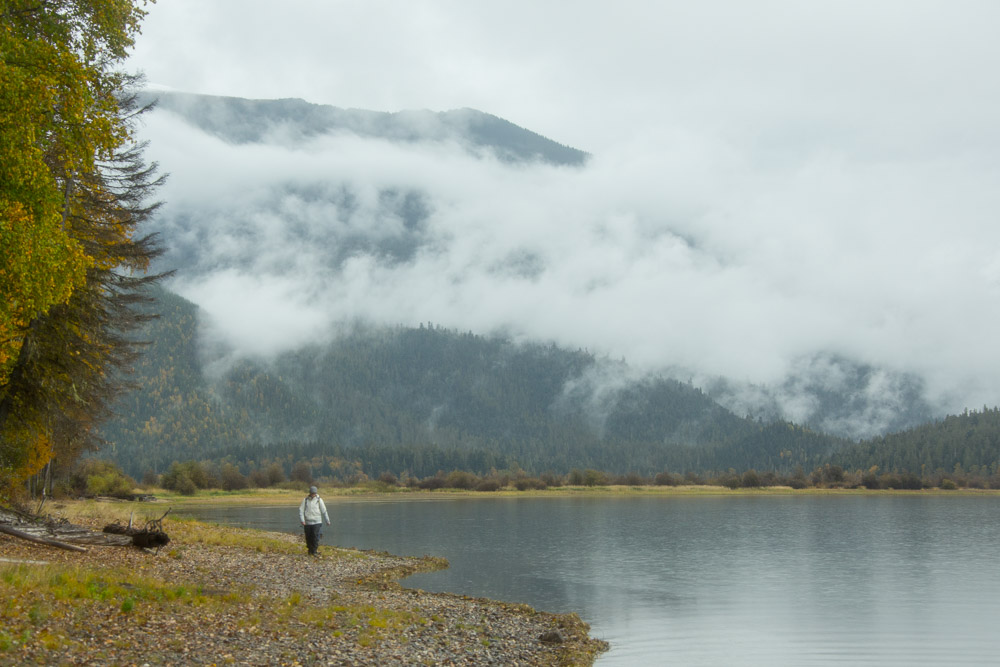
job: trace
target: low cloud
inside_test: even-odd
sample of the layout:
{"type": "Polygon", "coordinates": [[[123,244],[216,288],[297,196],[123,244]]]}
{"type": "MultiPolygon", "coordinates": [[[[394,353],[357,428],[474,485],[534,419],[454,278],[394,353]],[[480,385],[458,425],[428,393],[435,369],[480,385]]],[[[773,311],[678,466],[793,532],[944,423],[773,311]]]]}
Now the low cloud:
{"type": "MultiPolygon", "coordinates": [[[[993,218],[998,206],[994,166],[955,155],[876,159],[827,150],[770,162],[714,135],[666,131],[596,156],[581,168],[504,161],[451,141],[397,142],[343,133],[294,142],[279,133],[257,143],[231,143],[204,133],[164,110],[146,120],[151,154],[172,177],[161,195],[167,202],[156,224],[170,250],[165,260],[180,270],[170,286],[205,309],[212,335],[250,354],[276,353],[329,337],[344,322],[413,325],[425,322],[482,333],[498,331],[624,358],[642,372],[676,367],[698,377],[727,377],[737,384],[780,387],[805,359],[829,353],[921,379],[926,397],[943,411],[997,403],[1000,395],[999,311],[991,306],[1000,294],[1000,231],[993,218]]],[[[809,415],[815,398],[793,389],[770,392],[791,416],[809,415]]],[[[890,395],[893,383],[872,377],[870,391],[890,395]]]]}

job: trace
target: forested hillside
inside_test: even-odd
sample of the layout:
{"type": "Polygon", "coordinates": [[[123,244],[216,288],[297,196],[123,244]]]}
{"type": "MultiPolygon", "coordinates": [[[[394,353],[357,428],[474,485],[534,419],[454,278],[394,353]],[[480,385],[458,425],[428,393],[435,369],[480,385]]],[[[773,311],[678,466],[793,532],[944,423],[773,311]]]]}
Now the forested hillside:
{"type": "Polygon", "coordinates": [[[984,407],[981,411],[970,411],[898,433],[861,442],[841,450],[833,458],[833,462],[849,469],[868,469],[874,466],[883,471],[905,470],[924,477],[938,471],[976,474],[987,477],[1000,471],[1000,409],[984,407]]]}
{"type": "Polygon", "coordinates": [[[589,352],[456,332],[434,327],[375,329],[360,327],[336,337],[331,343],[304,348],[272,359],[227,359],[225,349],[208,352],[199,348],[196,307],[177,296],[164,291],[158,296],[160,316],[146,332],[152,343],[136,371],[140,389],[125,398],[103,432],[113,447],[106,452],[132,474],[162,470],[175,460],[227,459],[235,463],[339,457],[353,461],[370,476],[386,471],[426,475],[458,467],[475,472],[515,466],[535,472],[591,467],[612,472],[698,471],[752,468],[787,471],[799,466],[809,469],[822,462],[843,442],[781,422],[765,424],[733,415],[693,386],[661,377],[632,378],[626,364],[597,358],[589,352]]]}
{"type": "Polygon", "coordinates": [[[269,359],[229,359],[227,349],[208,349],[199,342],[197,306],[165,290],[156,290],[160,318],[151,322],[145,335],[152,342],[136,369],[137,390],[126,396],[102,433],[113,446],[104,452],[133,474],[165,470],[173,461],[196,460],[230,461],[245,469],[277,460],[287,470],[297,461],[309,461],[317,469],[334,465],[374,477],[384,472],[422,476],[457,469],[483,474],[491,469],[520,468],[535,474],[593,468],[614,473],[637,472],[648,475],[661,471],[705,473],[753,469],[788,473],[832,463],[849,471],[909,472],[923,476],[958,470],[987,477],[996,472],[1000,458],[1000,410],[983,408],[888,436],[852,443],[782,421],[764,422],[736,416],[691,385],[662,377],[632,377],[626,364],[596,357],[588,352],[446,330],[430,325],[413,328],[372,329],[360,326],[332,340],[269,359]]]}

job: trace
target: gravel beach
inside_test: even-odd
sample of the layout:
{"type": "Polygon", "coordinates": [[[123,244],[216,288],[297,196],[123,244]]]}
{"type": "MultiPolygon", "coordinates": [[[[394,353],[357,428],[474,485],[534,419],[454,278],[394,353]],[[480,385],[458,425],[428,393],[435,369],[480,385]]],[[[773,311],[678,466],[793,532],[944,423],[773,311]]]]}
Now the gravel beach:
{"type": "Polygon", "coordinates": [[[252,531],[270,545],[208,544],[180,537],[156,553],[131,547],[90,547],[86,553],[71,552],[0,535],[0,569],[9,602],[0,611],[0,664],[90,664],[385,665],[589,665],[608,645],[588,635],[589,627],[574,614],[548,614],[523,605],[406,589],[397,582],[410,573],[447,566],[441,561],[323,546],[318,557],[307,556],[300,536],[252,531]],[[39,584],[18,588],[17,581],[38,566],[17,561],[32,561],[71,567],[75,578],[86,579],[86,590],[101,589],[107,596],[63,593],[68,585],[39,584]],[[117,581],[124,572],[141,574],[145,581],[163,582],[156,595],[146,592],[129,597],[132,584],[117,581]]]}

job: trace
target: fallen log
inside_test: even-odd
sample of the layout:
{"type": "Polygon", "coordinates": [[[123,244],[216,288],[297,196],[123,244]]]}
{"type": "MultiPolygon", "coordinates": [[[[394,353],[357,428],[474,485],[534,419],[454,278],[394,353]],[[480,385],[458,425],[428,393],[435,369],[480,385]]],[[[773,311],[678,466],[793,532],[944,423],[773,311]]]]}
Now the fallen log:
{"type": "Polygon", "coordinates": [[[89,550],[83,547],[53,539],[34,535],[15,529],[0,523],[0,532],[29,541],[43,544],[72,551],[85,552],[89,550]]]}
{"type": "Polygon", "coordinates": [[[116,535],[127,536],[133,545],[142,548],[154,548],[158,549],[170,542],[170,538],[162,529],[162,521],[170,511],[169,509],[158,519],[147,521],[142,529],[133,528],[132,518],[130,514],[129,525],[125,526],[117,522],[104,526],[103,532],[116,535]]]}

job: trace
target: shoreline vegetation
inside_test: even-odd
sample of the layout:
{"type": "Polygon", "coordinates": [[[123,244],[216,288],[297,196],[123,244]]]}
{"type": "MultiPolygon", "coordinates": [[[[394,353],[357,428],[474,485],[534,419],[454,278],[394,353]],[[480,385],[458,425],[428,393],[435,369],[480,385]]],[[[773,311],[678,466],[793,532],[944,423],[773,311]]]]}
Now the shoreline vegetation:
{"type": "MultiPolygon", "coordinates": [[[[854,495],[893,496],[902,495],[925,496],[1000,495],[1000,489],[961,488],[952,490],[938,488],[910,489],[884,489],[808,487],[800,490],[785,486],[732,489],[718,485],[654,486],[629,486],[617,485],[586,487],[552,487],[542,490],[519,491],[510,488],[488,493],[464,489],[445,488],[432,490],[410,489],[401,486],[389,491],[369,483],[365,486],[345,487],[320,487],[322,497],[328,502],[370,501],[429,501],[453,499],[592,497],[596,498],[734,496],[759,496],[780,495],[813,496],[854,495]]],[[[184,507],[223,505],[285,506],[299,503],[305,491],[297,488],[264,488],[232,491],[214,489],[198,490],[192,496],[155,488],[150,496],[138,496],[160,504],[168,503],[183,511],[184,507]]],[[[123,503],[128,500],[109,498],[123,503]]]]}
{"type": "MultiPolygon", "coordinates": [[[[590,665],[609,645],[589,636],[589,626],[575,614],[551,614],[524,605],[405,588],[397,581],[416,572],[447,568],[446,560],[429,556],[416,558],[323,545],[318,559],[306,556],[302,536],[208,524],[172,514],[164,526],[172,541],[158,552],[130,547],[92,547],[80,554],[0,535],[0,664],[70,664],[95,662],[113,664],[191,664],[384,665],[449,664],[590,665]]],[[[109,522],[142,521],[161,516],[164,502],[181,505],[198,502],[196,497],[170,497],[147,503],[95,500],[52,501],[50,517],[99,530],[109,522]]],[[[288,490],[277,493],[230,495],[223,500],[240,504],[265,500],[284,505],[297,502],[300,494],[288,490]]]]}
{"type": "Polygon", "coordinates": [[[314,484],[321,486],[327,495],[381,494],[435,492],[444,493],[469,492],[484,494],[580,493],[586,490],[605,494],[617,488],[646,493],[789,492],[806,493],[854,490],[901,492],[939,490],[944,492],[1000,490],[1000,470],[995,466],[974,466],[967,470],[957,463],[951,471],[882,471],[875,465],[866,470],[849,470],[827,463],[806,474],[799,466],[792,472],[762,471],[689,472],[681,473],[663,471],[648,476],[636,472],[617,474],[591,469],[574,469],[565,474],[547,472],[535,475],[518,468],[479,474],[458,469],[421,478],[404,471],[398,474],[386,471],[373,478],[361,471],[359,461],[347,466],[341,460],[331,467],[320,461],[275,461],[245,464],[244,470],[232,462],[193,461],[175,462],[162,474],[147,469],[140,483],[125,473],[115,462],[98,459],[83,459],[68,475],[61,475],[47,494],[58,497],[135,497],[137,488],[145,491],[158,490],[188,496],[219,492],[238,493],[282,489],[300,492],[314,484]],[[354,467],[350,474],[323,474],[327,468],[344,473],[344,467],[354,467]]]}

